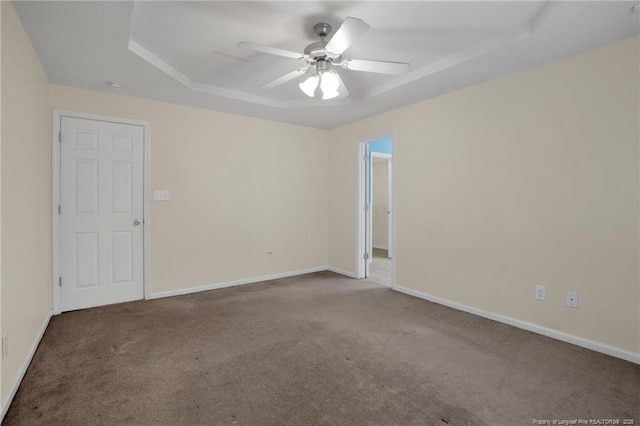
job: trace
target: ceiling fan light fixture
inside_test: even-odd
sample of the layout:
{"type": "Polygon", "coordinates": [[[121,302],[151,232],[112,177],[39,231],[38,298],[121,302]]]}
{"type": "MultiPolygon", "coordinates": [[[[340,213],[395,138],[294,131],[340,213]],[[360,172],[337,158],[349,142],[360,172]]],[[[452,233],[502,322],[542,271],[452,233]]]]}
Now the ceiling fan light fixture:
{"type": "Polygon", "coordinates": [[[299,84],[299,88],[308,96],[313,98],[317,89],[319,81],[319,77],[316,75],[312,75],[303,82],[299,84]]]}
{"type": "Polygon", "coordinates": [[[263,89],[272,89],[310,72],[314,74],[298,85],[301,91],[311,98],[315,98],[319,85],[321,90],[323,100],[349,96],[349,92],[337,72],[330,67],[341,67],[346,70],[368,72],[381,74],[400,75],[409,71],[410,63],[373,60],[349,59],[341,57],[343,53],[361,36],[370,29],[369,25],[361,19],[351,17],[347,17],[329,40],[325,41],[331,31],[331,25],[324,23],[318,23],[313,28],[315,32],[321,39],[306,46],[302,54],[278,48],[247,42],[239,42],[237,46],[258,52],[296,59],[303,59],[306,64],[294,71],[288,73],[262,86],[263,89]]]}

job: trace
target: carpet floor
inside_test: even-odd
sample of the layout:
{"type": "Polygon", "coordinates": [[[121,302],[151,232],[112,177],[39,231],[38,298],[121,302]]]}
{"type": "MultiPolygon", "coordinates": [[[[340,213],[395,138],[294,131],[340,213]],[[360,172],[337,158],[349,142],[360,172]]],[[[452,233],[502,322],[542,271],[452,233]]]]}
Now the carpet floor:
{"type": "Polygon", "coordinates": [[[398,293],[369,280],[352,280],[327,271],[268,282],[163,299],[126,303],[66,313],[53,317],[3,423],[7,425],[339,425],[532,425],[538,420],[582,420],[632,419],[640,425],[640,366],[628,362],[398,293]]]}

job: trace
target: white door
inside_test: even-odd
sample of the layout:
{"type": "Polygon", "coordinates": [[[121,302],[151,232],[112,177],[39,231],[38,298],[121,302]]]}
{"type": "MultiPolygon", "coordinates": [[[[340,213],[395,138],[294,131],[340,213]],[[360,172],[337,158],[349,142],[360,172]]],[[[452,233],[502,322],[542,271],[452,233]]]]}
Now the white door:
{"type": "Polygon", "coordinates": [[[143,175],[143,144],[144,130],[142,126],[62,116],[61,120],[60,175],[60,256],[61,278],[61,310],[66,311],[134,300],[143,299],[143,175]]]}

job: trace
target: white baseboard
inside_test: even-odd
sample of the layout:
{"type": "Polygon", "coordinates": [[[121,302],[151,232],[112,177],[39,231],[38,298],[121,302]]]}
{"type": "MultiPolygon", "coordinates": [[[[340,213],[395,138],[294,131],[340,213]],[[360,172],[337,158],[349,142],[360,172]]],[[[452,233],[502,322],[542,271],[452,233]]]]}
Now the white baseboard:
{"type": "Polygon", "coordinates": [[[268,275],[242,279],[219,283],[208,284],[201,286],[154,293],[152,293],[148,299],[155,299],[175,296],[211,290],[219,289],[272,280],[290,277],[298,275],[323,271],[328,270],[327,266],[320,266],[306,269],[268,275]]]}
{"type": "Polygon", "coordinates": [[[494,313],[445,299],[415,290],[398,286],[392,286],[393,290],[433,302],[442,305],[486,318],[542,335],[602,353],[638,364],[640,364],[640,353],[632,352],[621,348],[591,340],[545,327],[506,316],[494,313]]]}
{"type": "Polygon", "coordinates": [[[343,270],[338,268],[332,267],[327,267],[326,269],[332,272],[342,275],[352,278],[357,279],[358,277],[354,273],[343,270]]]}
{"type": "Polygon", "coordinates": [[[388,246],[387,245],[373,244],[372,243],[372,247],[375,248],[381,249],[388,250],[388,246]]]}
{"type": "Polygon", "coordinates": [[[2,402],[2,410],[0,418],[0,422],[3,420],[23,379],[41,340],[45,332],[53,313],[52,310],[48,312],[39,332],[31,347],[29,352],[23,363],[21,368],[12,385],[6,397],[2,402]]]}

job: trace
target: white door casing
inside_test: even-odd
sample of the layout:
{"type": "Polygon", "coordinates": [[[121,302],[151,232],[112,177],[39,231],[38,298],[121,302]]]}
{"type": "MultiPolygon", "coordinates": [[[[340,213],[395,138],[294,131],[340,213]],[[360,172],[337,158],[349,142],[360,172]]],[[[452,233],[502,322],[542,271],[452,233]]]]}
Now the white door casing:
{"type": "MultiPolygon", "coordinates": [[[[388,138],[394,139],[394,132],[387,132],[357,139],[357,159],[355,166],[357,171],[356,188],[356,228],[355,243],[356,267],[355,278],[368,278],[368,264],[364,256],[369,248],[371,239],[370,225],[371,221],[366,208],[367,198],[368,179],[370,178],[369,143],[378,140],[388,138]]],[[[388,248],[391,261],[391,288],[395,288],[396,284],[395,270],[396,266],[396,255],[395,237],[396,231],[395,208],[397,195],[395,173],[395,148],[393,154],[374,154],[382,157],[389,158],[389,225],[388,248]]]]}
{"type": "Polygon", "coordinates": [[[60,119],[59,216],[59,286],[59,312],[140,299],[144,296],[144,177],[145,126],[61,115],[60,119]]]}

